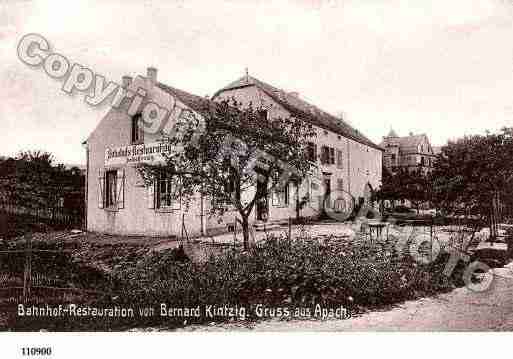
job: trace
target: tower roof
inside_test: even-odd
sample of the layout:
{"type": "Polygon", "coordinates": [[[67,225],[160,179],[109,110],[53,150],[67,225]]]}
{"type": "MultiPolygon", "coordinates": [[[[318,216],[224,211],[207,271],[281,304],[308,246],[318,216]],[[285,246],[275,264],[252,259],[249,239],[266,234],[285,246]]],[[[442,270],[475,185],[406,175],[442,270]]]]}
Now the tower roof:
{"type": "Polygon", "coordinates": [[[389,134],[388,133],[387,137],[399,137],[393,128],[391,128],[389,134]]]}

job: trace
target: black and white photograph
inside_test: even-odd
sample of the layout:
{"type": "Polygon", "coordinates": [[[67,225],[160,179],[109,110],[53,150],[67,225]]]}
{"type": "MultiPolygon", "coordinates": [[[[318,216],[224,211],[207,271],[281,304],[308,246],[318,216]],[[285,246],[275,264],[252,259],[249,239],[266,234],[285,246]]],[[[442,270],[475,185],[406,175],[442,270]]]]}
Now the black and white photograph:
{"type": "Polygon", "coordinates": [[[501,333],[513,331],[513,2],[504,0],[214,0],[104,0],[51,1],[3,0],[0,4],[0,324],[0,341],[8,342],[20,333],[39,335],[16,346],[9,358],[65,358],[58,344],[43,344],[54,333],[123,333],[126,344],[133,338],[163,334],[168,346],[188,336],[215,335],[224,338],[244,332],[267,347],[259,333],[295,333],[291,339],[299,345],[308,333],[350,344],[351,332],[365,333],[367,346],[377,332],[400,333],[400,341],[409,342],[409,333],[501,333]]]}

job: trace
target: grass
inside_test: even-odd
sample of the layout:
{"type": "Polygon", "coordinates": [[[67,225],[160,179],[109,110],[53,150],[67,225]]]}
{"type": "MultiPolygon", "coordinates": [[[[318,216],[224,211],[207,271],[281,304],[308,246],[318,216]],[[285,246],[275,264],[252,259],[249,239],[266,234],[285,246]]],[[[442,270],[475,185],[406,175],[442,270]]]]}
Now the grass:
{"type": "MultiPolygon", "coordinates": [[[[380,308],[403,301],[446,291],[462,284],[461,277],[462,269],[458,267],[449,279],[442,274],[447,258],[444,254],[430,265],[419,265],[407,255],[397,252],[393,244],[372,246],[365,241],[349,242],[334,238],[322,242],[312,238],[292,239],[270,235],[268,239],[245,253],[237,249],[225,250],[200,262],[191,261],[180,249],[135,254],[131,251],[112,250],[112,273],[101,271],[82,259],[92,257],[79,250],[72,256],[64,253],[55,255],[52,259],[33,264],[35,270],[49,277],[57,276],[69,285],[80,288],[93,288],[114,293],[108,296],[72,296],[67,298],[67,302],[102,307],[129,307],[134,309],[152,307],[156,314],[148,317],[137,315],[133,318],[35,318],[11,318],[8,328],[16,330],[36,330],[41,327],[50,330],[122,330],[134,327],[161,326],[171,328],[184,325],[184,317],[164,317],[159,315],[161,302],[169,307],[192,308],[214,305],[246,308],[246,321],[258,320],[255,311],[258,305],[274,308],[315,308],[318,304],[327,309],[343,306],[352,313],[380,308]]],[[[23,257],[0,263],[0,271],[22,271],[23,257]]],[[[202,315],[195,318],[187,318],[187,324],[229,320],[231,316],[209,317],[202,315]]],[[[62,299],[54,298],[45,302],[62,303],[62,299]]],[[[50,246],[42,242],[40,246],[50,246]]]]}

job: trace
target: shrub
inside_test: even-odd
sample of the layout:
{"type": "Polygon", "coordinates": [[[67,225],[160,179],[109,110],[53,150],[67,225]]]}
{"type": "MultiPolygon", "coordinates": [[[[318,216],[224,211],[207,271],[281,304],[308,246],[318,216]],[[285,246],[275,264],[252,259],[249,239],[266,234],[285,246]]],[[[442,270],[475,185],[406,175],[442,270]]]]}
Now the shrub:
{"type": "Polygon", "coordinates": [[[453,288],[453,280],[441,275],[445,264],[442,258],[427,266],[420,266],[408,257],[400,257],[400,254],[385,250],[377,251],[365,246],[352,243],[344,245],[335,242],[327,244],[312,240],[289,240],[285,238],[273,237],[246,252],[228,250],[220,255],[210,257],[206,263],[199,264],[189,261],[176,261],[174,252],[153,253],[136,264],[117,273],[118,279],[126,285],[122,301],[133,306],[157,306],[162,302],[174,307],[195,307],[209,304],[254,307],[258,304],[279,307],[312,307],[319,303],[324,307],[337,307],[341,305],[354,312],[372,307],[386,305],[453,288]]]}

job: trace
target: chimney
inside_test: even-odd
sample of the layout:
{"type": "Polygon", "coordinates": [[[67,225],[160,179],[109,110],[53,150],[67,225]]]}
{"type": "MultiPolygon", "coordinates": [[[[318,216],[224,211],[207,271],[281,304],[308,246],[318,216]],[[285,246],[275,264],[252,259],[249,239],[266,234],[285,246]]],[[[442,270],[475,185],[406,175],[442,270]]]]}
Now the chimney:
{"type": "Polygon", "coordinates": [[[290,95],[296,98],[299,98],[299,92],[293,91],[294,92],[289,92],[289,96],[290,95]]]}
{"type": "Polygon", "coordinates": [[[150,85],[153,86],[156,84],[157,80],[157,69],[153,67],[148,67],[147,70],[147,78],[149,82],[150,85]]]}
{"type": "Polygon", "coordinates": [[[132,81],[132,77],[127,75],[123,76],[122,77],[122,87],[125,89],[127,89],[130,85],[132,81]]]}

